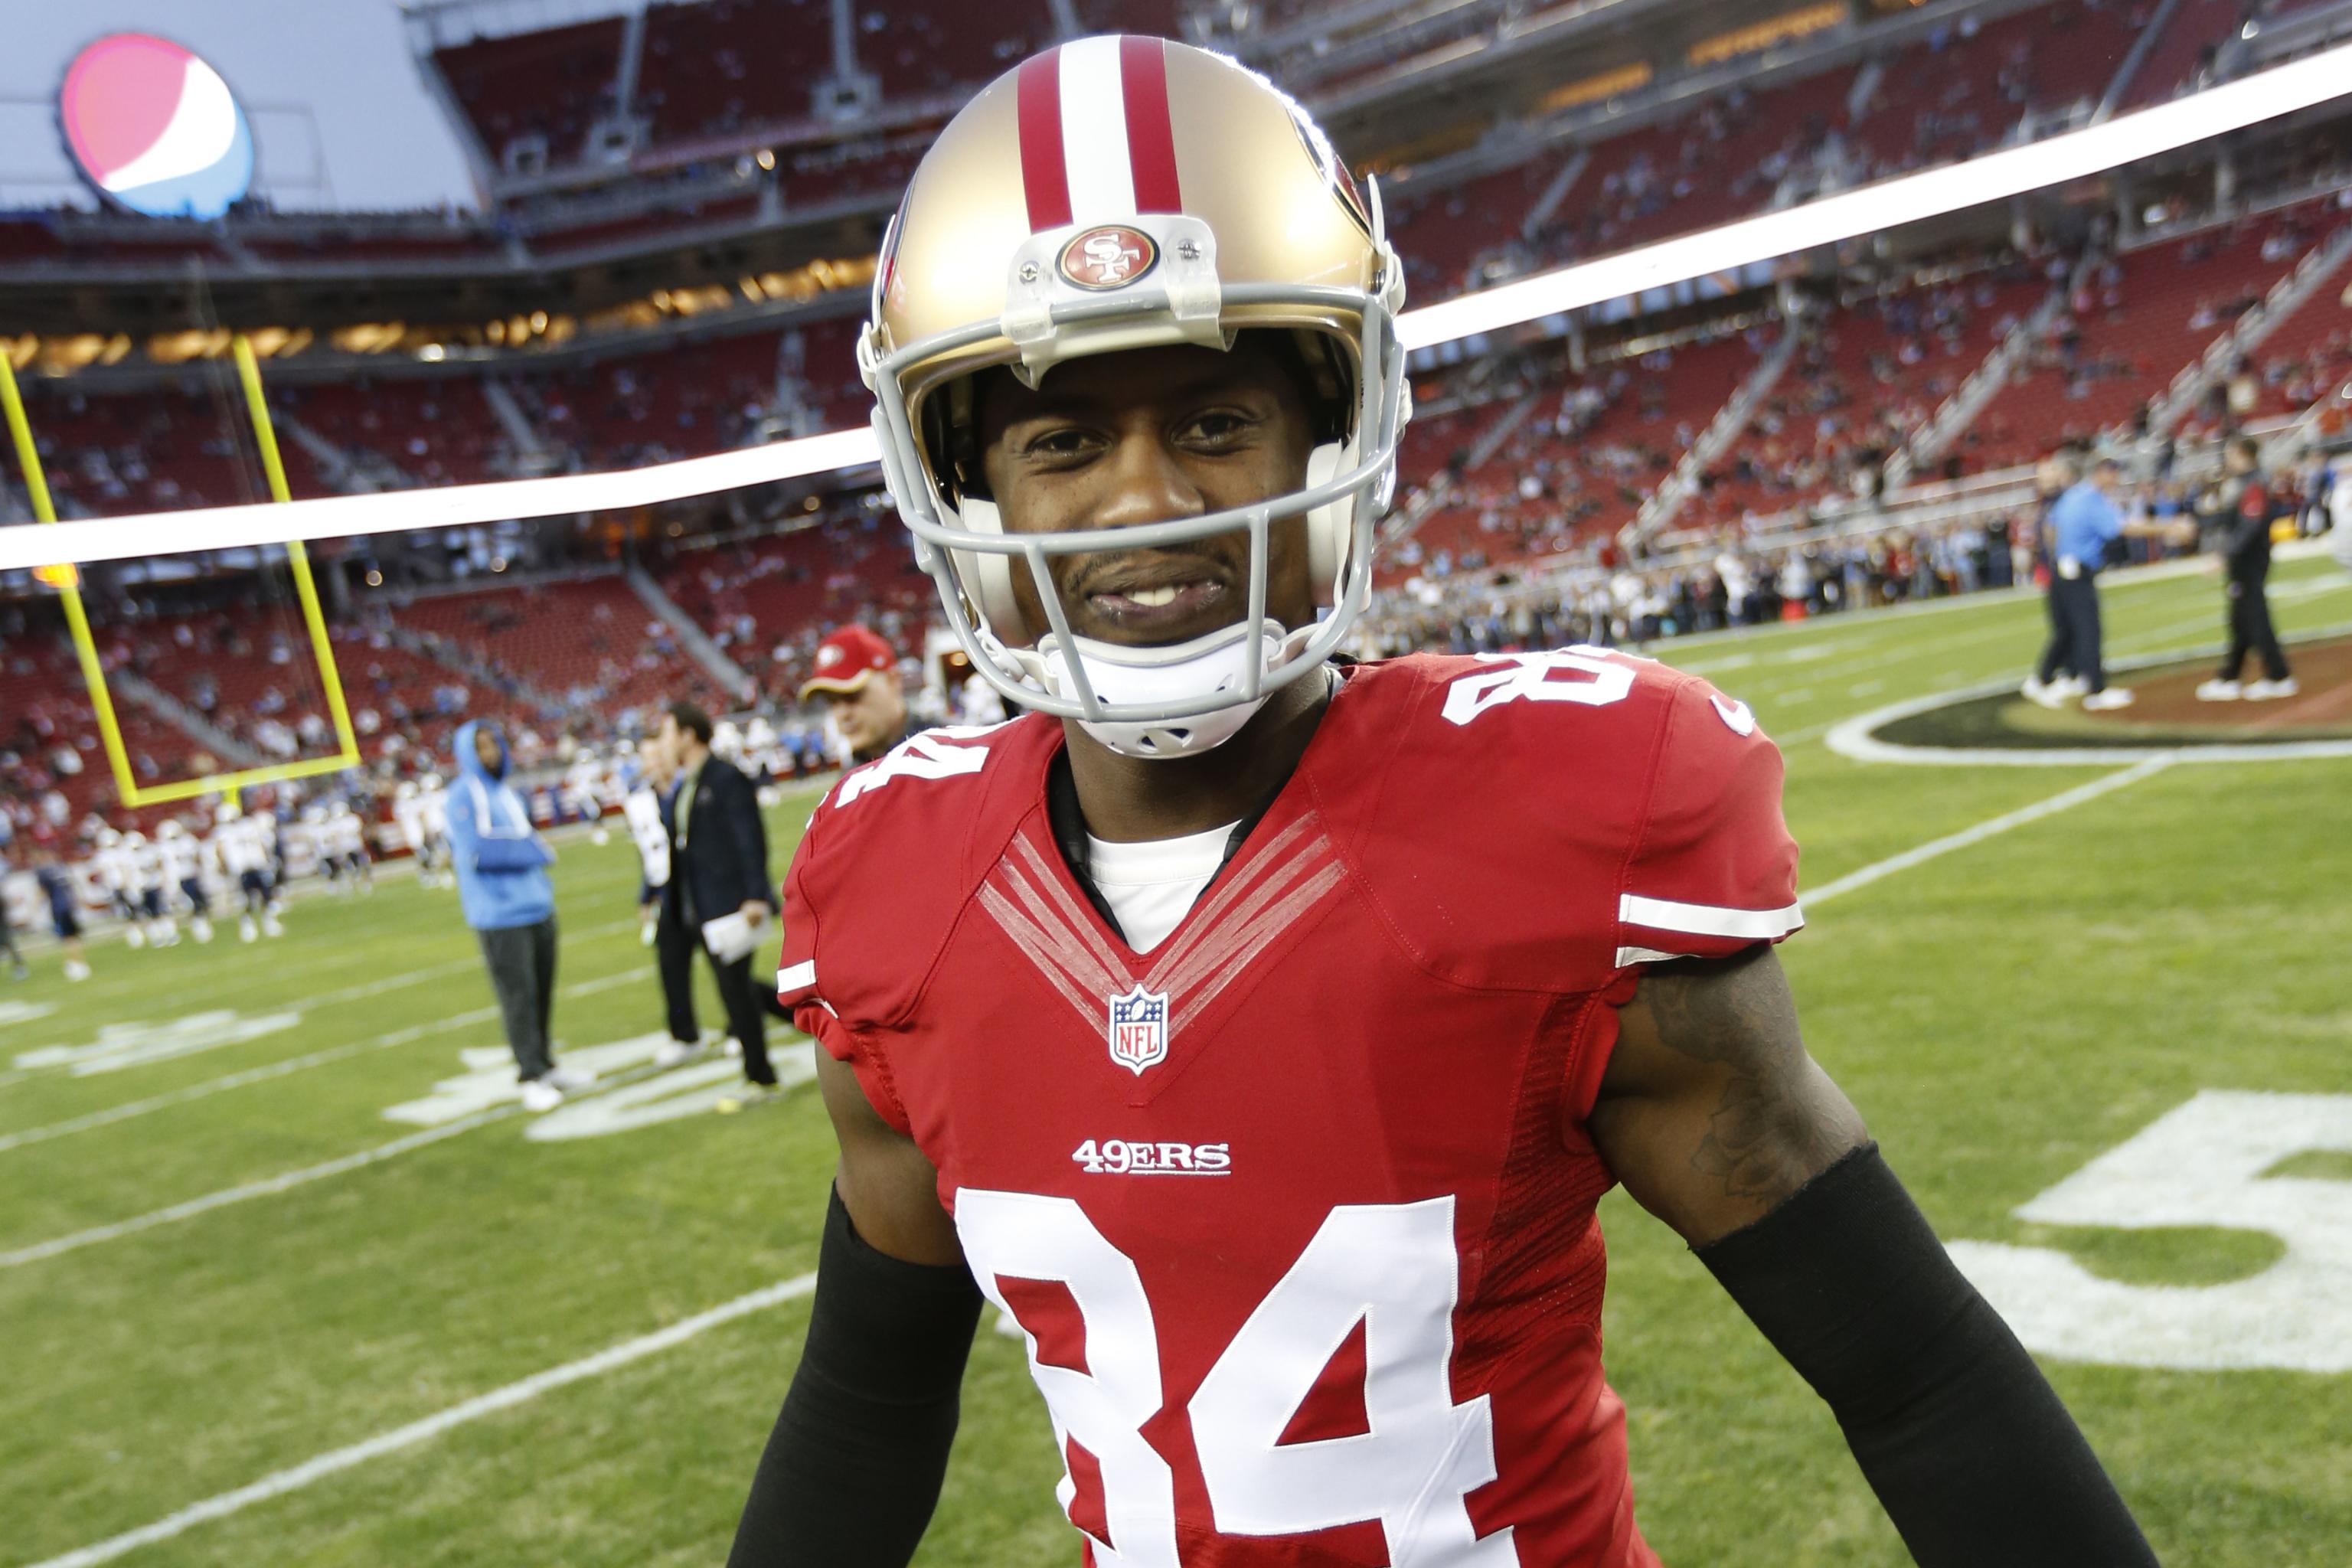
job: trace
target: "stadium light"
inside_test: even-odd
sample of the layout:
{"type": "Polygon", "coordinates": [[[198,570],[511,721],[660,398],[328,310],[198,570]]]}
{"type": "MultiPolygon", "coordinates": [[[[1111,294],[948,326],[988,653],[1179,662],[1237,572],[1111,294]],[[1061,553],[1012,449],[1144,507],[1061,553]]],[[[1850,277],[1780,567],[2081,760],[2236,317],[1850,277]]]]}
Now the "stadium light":
{"type": "MultiPolygon", "coordinates": [[[[2352,94],[2352,45],[2344,45],[2192,95],[2062,134],[1528,278],[1403,313],[1398,336],[1409,350],[1433,346],[2061,184],[2204,141],[2352,94]]],[[[613,472],[67,521],[42,527],[0,529],[0,571],[457,526],[656,505],[739,488],[873,466],[880,458],[871,429],[853,428],[737,451],[613,472]]]]}

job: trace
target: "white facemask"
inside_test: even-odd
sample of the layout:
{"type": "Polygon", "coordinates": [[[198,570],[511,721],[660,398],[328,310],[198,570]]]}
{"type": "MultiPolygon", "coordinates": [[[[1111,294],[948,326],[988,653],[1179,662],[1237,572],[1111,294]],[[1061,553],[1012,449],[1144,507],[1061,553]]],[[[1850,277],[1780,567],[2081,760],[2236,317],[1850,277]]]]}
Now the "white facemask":
{"type": "MultiPolygon", "coordinates": [[[[1261,678],[1304,645],[1313,627],[1285,636],[1277,622],[1261,622],[1255,637],[1240,623],[1173,646],[1139,648],[1074,637],[1073,646],[1080,670],[1100,701],[1108,705],[1184,705],[1245,689],[1254,656],[1261,678]]],[[[1088,735],[1120,754],[1156,759],[1200,754],[1223,743],[1247,724],[1272,694],[1269,688],[1255,699],[1237,701],[1190,717],[1144,721],[1078,721],[1088,735]]],[[[1019,655],[1050,695],[1072,698],[1076,689],[1057,637],[1048,634],[1033,653],[1019,655]]]]}

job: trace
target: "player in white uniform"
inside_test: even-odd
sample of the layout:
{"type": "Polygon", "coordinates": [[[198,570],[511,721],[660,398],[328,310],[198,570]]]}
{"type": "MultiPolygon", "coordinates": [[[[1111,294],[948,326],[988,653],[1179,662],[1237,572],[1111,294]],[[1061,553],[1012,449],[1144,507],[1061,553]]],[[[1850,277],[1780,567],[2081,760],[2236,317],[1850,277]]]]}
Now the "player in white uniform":
{"type": "Polygon", "coordinates": [[[157,848],[163,860],[165,877],[186,900],[190,910],[189,931],[198,944],[209,942],[214,934],[210,918],[210,898],[203,879],[204,845],[189,834],[183,822],[174,819],[163,822],[158,830],[157,848]]]}
{"type": "Polygon", "coordinates": [[[423,837],[417,851],[420,884],[426,886],[455,887],[455,874],[449,868],[447,839],[447,797],[442,779],[436,774],[428,773],[421,782],[416,798],[419,820],[423,837]]]}
{"type": "Polygon", "coordinates": [[[137,874],[133,852],[120,834],[112,828],[100,828],[96,836],[92,861],[96,868],[99,882],[115,916],[122,922],[125,945],[133,948],[144,947],[146,938],[137,903],[137,874]]]}
{"type": "Polygon", "coordinates": [[[372,858],[366,847],[364,823],[345,800],[338,800],[330,804],[322,831],[321,851],[331,866],[340,867],[345,877],[345,888],[367,895],[373,891],[372,858]]]}
{"type": "Polygon", "coordinates": [[[129,858],[131,880],[129,889],[149,943],[157,949],[177,944],[178,935],[176,924],[166,906],[167,869],[161,848],[142,833],[134,831],[125,836],[121,845],[129,858]]]}
{"type": "Polygon", "coordinates": [[[235,879],[244,905],[239,922],[240,938],[249,943],[264,934],[274,937],[282,934],[282,928],[270,906],[270,863],[266,813],[239,816],[233,805],[226,805],[213,835],[213,847],[225,877],[235,879]]]}

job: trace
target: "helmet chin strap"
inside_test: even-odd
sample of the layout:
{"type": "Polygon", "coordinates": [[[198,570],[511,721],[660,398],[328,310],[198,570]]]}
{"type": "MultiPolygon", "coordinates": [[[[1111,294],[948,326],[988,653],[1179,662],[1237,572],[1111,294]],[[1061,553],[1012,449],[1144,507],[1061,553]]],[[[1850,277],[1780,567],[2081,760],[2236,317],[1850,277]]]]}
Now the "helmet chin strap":
{"type": "Polygon", "coordinates": [[[1246,725],[1270,697],[1271,689],[1245,698],[1253,656],[1260,677],[1297,652],[1313,634],[1313,626],[1286,634],[1277,622],[1264,620],[1254,637],[1243,623],[1171,646],[1139,648],[1074,637],[1068,652],[1051,633],[1033,650],[1009,650],[1052,695],[1075,699],[1078,693],[1068,665],[1071,653],[1097,701],[1107,706],[1189,705],[1230,693],[1229,702],[1187,717],[1138,721],[1078,720],[1082,729],[1100,743],[1120,754],[1157,760],[1202,754],[1224,742],[1246,725]]]}

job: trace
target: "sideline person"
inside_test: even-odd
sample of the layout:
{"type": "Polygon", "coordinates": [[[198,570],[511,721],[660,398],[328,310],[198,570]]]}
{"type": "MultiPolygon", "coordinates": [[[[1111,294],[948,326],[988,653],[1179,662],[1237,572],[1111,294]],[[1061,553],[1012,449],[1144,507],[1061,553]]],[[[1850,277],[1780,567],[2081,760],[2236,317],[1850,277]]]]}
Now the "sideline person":
{"type": "Polygon", "coordinates": [[[2176,531],[2166,525],[2127,520],[2118,499],[2123,469],[2114,458],[2099,458],[2084,472],[2076,458],[2061,453],[2044,466],[2066,483],[2048,510],[2045,543],[2050,563],[2049,598],[2052,636],[2036,668],[2020,690],[2029,700],[2053,710],[2078,695],[2084,711],[2109,711],[2129,706],[2136,699],[2130,689],[2108,686],[2104,662],[2102,611],[2096,583],[2114,542],[2123,537],[2172,538],[2176,531]]]}
{"type": "Polygon", "coordinates": [[[926,726],[911,721],[894,651],[881,637],[862,626],[852,623],[835,629],[821,641],[814,654],[811,677],[803,683],[798,695],[804,703],[814,695],[823,700],[830,725],[847,756],[845,766],[855,767],[877,759],[926,726]]]}
{"type": "Polygon", "coordinates": [[[560,1106],[564,1091],[587,1086],[592,1075],[556,1064],[550,1031],[559,947],[553,891],[547,869],[556,857],[532,827],[527,806],[507,779],[510,762],[500,730],[486,721],[469,721],[457,729],[453,745],[458,778],[448,801],[447,833],[464,918],[478,935],[521,1086],[521,1104],[536,1114],[560,1106]]]}
{"type": "Polygon", "coordinates": [[[839,1150],[803,1352],[741,1517],[732,1568],[906,1568],[936,1507],[982,1297],[1016,1319],[1066,1469],[1055,1494],[1094,1562],[1254,1568],[1368,1563],[1656,1568],[1635,1521],[1622,1405],[1602,1374],[1601,1197],[1615,1184],[1674,1230],[1825,1402],[1897,1532],[1923,1564],[2154,1568],[2132,1516],[2035,1362],[1956,1266],[1840,1089],[1808,1054],[1773,943],[1801,928],[1779,751],[1746,706],[1666,666],[1592,649],[1337,662],[1370,594],[1374,532],[1403,437],[1402,262],[1305,111],[1233,61],[1157,37],[1099,37],[1034,58],[975,97],[933,141],[898,213],[863,353],[893,493],[972,665],[1029,714],[846,777],[816,810],[786,876],[780,991],[809,1034],[839,1150]],[[1128,133],[1110,155],[1062,134],[1097,110],[1128,133]]]}
{"type": "Polygon", "coordinates": [[[2260,469],[2260,443],[2252,437],[2235,437],[2226,443],[2222,479],[2200,498],[2198,511],[2223,575],[2229,642],[2219,670],[2195,689],[2198,700],[2209,701],[2277,700],[2295,696],[2299,689],[2275,631],[2267,602],[2266,584],[2272,552],[2271,532],[2275,509],[2268,482],[2260,469]],[[2263,675],[2248,686],[2240,679],[2250,653],[2258,658],[2263,675]]]}
{"type": "Polygon", "coordinates": [[[765,1046],[766,1008],[751,977],[751,958],[764,927],[780,905],[769,876],[766,835],[754,788],[740,770],[711,751],[714,725],[706,711],[681,700],[665,711],[657,738],[677,780],[669,811],[675,849],[669,879],[662,891],[661,921],[677,949],[679,968],[689,966],[691,948],[699,945],[708,956],[731,1035],[740,1044],[746,1085],[740,1095],[719,1102],[722,1112],[765,1101],[776,1093],[777,1077],[765,1046]]]}

